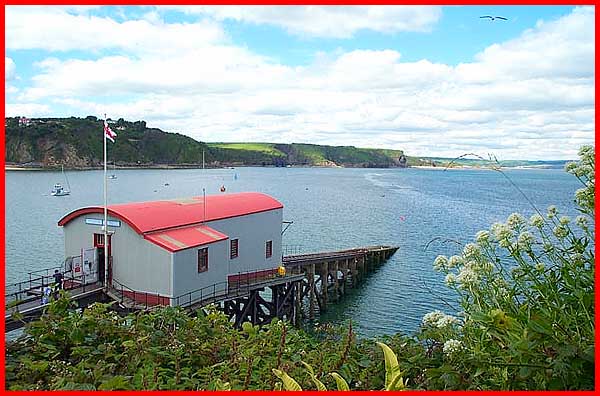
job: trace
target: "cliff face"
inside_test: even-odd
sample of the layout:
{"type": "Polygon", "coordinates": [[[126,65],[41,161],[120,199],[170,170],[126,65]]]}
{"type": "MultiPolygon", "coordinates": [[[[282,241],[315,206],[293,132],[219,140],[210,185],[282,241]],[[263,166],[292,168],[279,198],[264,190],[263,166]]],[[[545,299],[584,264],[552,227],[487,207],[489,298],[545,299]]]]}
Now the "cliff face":
{"type": "MultiPolygon", "coordinates": [[[[296,165],[360,167],[406,167],[406,158],[402,151],[394,150],[364,149],[348,146],[325,146],[308,144],[236,143],[213,143],[207,144],[177,133],[170,133],[147,127],[144,121],[129,122],[119,118],[118,122],[109,120],[111,127],[118,135],[115,143],[110,143],[109,162],[122,166],[149,165],[180,165],[201,166],[204,157],[205,166],[236,166],[240,165],[279,166],[296,165]]],[[[62,165],[69,168],[101,167],[103,158],[103,144],[102,139],[103,121],[91,116],[86,118],[52,118],[26,119],[6,118],[5,148],[6,162],[46,167],[56,167],[62,165]]]]}
{"type": "MultiPolygon", "coordinates": [[[[6,118],[5,149],[6,161],[10,163],[25,164],[30,163],[47,167],[62,165],[72,168],[101,166],[103,158],[103,144],[102,139],[103,121],[91,116],[83,119],[73,117],[64,119],[55,118],[26,120],[26,122],[15,118],[6,118]]],[[[212,152],[205,144],[183,135],[168,133],[155,129],[146,128],[144,121],[130,122],[122,120],[111,123],[111,127],[118,135],[116,143],[110,143],[109,160],[119,165],[156,164],[194,164],[202,162],[202,152],[204,152],[207,165],[216,160],[212,152]]]]}

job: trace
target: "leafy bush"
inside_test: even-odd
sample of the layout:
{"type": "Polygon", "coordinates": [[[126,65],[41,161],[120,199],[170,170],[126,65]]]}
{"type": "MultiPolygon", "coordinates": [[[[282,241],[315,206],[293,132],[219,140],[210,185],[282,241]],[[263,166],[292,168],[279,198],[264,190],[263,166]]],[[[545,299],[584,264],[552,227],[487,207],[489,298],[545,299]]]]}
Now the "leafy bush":
{"type": "Polygon", "coordinates": [[[505,223],[495,223],[490,229],[478,232],[475,243],[467,244],[460,255],[450,257],[438,256],[433,264],[435,269],[446,274],[446,283],[458,293],[462,312],[459,319],[439,312],[430,313],[424,317],[421,338],[427,341],[428,352],[438,356],[439,367],[428,370],[426,387],[434,388],[505,389],[592,389],[594,382],[594,257],[595,237],[594,230],[595,164],[593,147],[585,146],[580,151],[581,162],[567,164],[566,170],[580,180],[582,187],[575,194],[575,203],[580,214],[574,223],[551,205],[544,217],[539,211],[528,220],[519,214],[511,214],[505,223]]]}

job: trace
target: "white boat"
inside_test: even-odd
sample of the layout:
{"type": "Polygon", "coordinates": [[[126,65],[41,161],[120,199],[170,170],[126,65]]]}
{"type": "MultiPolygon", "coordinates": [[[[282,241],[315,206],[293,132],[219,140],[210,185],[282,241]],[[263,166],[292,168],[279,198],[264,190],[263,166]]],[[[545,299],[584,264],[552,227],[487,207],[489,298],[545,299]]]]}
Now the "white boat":
{"type": "Polygon", "coordinates": [[[51,190],[51,195],[54,196],[63,196],[68,195],[71,193],[70,192],[64,189],[60,183],[56,183],[54,186],[52,192],[51,190]]]}
{"type": "Polygon", "coordinates": [[[53,196],[63,196],[70,195],[70,186],[68,180],[65,173],[64,172],[64,166],[61,165],[61,169],[63,176],[66,181],[68,187],[66,190],[60,183],[56,183],[53,188],[51,192],[52,197],[53,196]]]}

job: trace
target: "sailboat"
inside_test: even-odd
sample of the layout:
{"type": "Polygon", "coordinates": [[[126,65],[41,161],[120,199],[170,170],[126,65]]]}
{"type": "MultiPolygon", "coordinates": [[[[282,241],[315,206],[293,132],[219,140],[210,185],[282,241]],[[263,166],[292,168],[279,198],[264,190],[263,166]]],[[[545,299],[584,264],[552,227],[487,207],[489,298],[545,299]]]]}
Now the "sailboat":
{"type": "Polygon", "coordinates": [[[116,169],[116,166],[113,162],[113,173],[108,176],[107,178],[110,179],[117,179],[117,177],[114,173],[115,169],[116,169]]]}
{"type": "Polygon", "coordinates": [[[61,170],[64,178],[67,184],[67,189],[64,188],[60,183],[56,183],[53,188],[51,192],[52,197],[53,196],[63,196],[70,195],[70,187],[68,179],[65,174],[64,171],[64,167],[65,166],[61,165],[61,170]]]}

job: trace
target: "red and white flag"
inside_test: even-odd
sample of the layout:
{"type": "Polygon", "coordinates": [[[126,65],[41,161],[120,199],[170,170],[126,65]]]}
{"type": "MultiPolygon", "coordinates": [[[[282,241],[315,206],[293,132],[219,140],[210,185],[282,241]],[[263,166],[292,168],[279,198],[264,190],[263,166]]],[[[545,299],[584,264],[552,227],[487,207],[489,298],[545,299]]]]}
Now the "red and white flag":
{"type": "Polygon", "coordinates": [[[116,138],[117,134],[111,130],[106,120],[104,122],[104,127],[105,137],[114,143],[115,141],[114,139],[116,138]]]}

